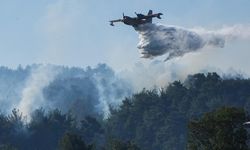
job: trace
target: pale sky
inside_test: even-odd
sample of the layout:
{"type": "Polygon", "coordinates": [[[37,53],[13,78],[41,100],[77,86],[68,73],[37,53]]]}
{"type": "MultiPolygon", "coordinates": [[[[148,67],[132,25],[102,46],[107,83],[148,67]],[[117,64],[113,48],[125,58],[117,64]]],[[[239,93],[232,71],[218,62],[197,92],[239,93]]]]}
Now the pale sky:
{"type": "MultiPolygon", "coordinates": [[[[147,13],[150,8],[155,12],[160,12],[164,14],[162,20],[154,19],[154,22],[163,24],[180,26],[188,28],[201,27],[213,29],[220,28],[226,25],[228,26],[238,24],[250,24],[250,0],[158,0],[64,0],[0,0],[0,65],[6,66],[14,68],[20,64],[24,66],[33,63],[48,63],[60,65],[75,66],[85,67],[89,65],[94,66],[99,63],[106,63],[116,69],[126,69],[139,62],[152,61],[141,59],[137,48],[138,36],[132,27],[126,26],[123,24],[116,24],[115,28],[109,25],[109,20],[121,18],[123,12],[127,15],[134,16],[134,12],[143,13],[147,13]]],[[[207,58],[208,64],[213,65],[224,65],[238,69],[243,71],[248,69],[250,49],[249,41],[233,43],[218,52],[218,56],[213,55],[207,58]],[[235,58],[239,62],[236,64],[231,60],[235,58]],[[225,61],[221,63],[215,63],[220,61],[225,58],[225,61]]],[[[197,62],[202,61],[197,58],[197,62]]]]}

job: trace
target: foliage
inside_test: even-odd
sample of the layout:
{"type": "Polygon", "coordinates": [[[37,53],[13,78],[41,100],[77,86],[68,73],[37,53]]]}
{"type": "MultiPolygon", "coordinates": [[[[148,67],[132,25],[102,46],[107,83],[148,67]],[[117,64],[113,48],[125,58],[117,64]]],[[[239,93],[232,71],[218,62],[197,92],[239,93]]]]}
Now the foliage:
{"type": "Polygon", "coordinates": [[[34,148],[46,149],[51,150],[55,149],[57,146],[58,140],[63,136],[65,132],[69,131],[73,131],[72,132],[76,130],[76,122],[75,118],[72,117],[70,113],[66,114],[62,114],[58,109],[48,112],[48,114],[45,114],[45,111],[42,109],[38,109],[33,113],[31,121],[29,125],[28,129],[30,133],[29,140],[31,142],[30,146],[34,148]]]}
{"type": "Polygon", "coordinates": [[[79,132],[80,134],[87,143],[95,143],[98,148],[105,143],[104,136],[104,131],[103,127],[97,119],[90,116],[88,116],[80,122],[80,127],[79,132]]]}
{"type": "Polygon", "coordinates": [[[82,140],[80,136],[74,134],[68,133],[66,133],[62,138],[59,143],[59,150],[93,150],[93,146],[91,145],[86,145],[83,140],[82,140]]]}
{"type": "Polygon", "coordinates": [[[189,138],[188,149],[191,150],[244,150],[248,149],[246,144],[247,138],[247,131],[243,126],[243,122],[247,121],[246,115],[243,109],[231,108],[223,107],[213,112],[207,113],[199,120],[194,120],[189,123],[189,138]]]}
{"type": "MultiPolygon", "coordinates": [[[[184,82],[176,81],[169,84],[167,88],[163,89],[144,90],[129,97],[124,99],[122,103],[118,109],[112,108],[110,117],[106,120],[101,120],[96,113],[85,113],[85,110],[79,110],[87,108],[93,96],[83,97],[85,101],[89,101],[89,103],[81,103],[73,113],[62,111],[58,109],[47,111],[41,108],[35,111],[31,116],[30,122],[26,121],[21,112],[15,109],[10,115],[0,114],[0,145],[12,144],[15,148],[22,150],[44,149],[49,150],[54,150],[58,148],[58,142],[67,147],[72,144],[81,145],[84,140],[85,146],[94,144],[96,149],[101,149],[104,147],[108,149],[137,149],[150,150],[154,149],[159,150],[182,150],[191,145],[190,140],[195,138],[191,136],[191,129],[197,128],[195,123],[199,124],[199,121],[204,122],[201,117],[205,114],[206,119],[207,113],[224,106],[230,107],[243,108],[247,113],[250,109],[250,80],[238,78],[232,79],[223,79],[215,73],[209,73],[207,74],[196,74],[188,77],[184,82]],[[191,124],[195,122],[188,133],[188,125],[191,119],[191,124]],[[134,141],[132,143],[125,141],[134,141]]],[[[238,117],[238,121],[236,118],[237,134],[242,143],[245,139],[245,133],[237,126],[245,119],[238,117]]],[[[54,84],[46,88],[48,94],[46,98],[55,98],[53,93],[57,91],[57,79],[54,84]]],[[[70,93],[78,93],[78,95],[73,95],[74,99],[79,96],[80,85],[75,83],[83,83],[83,80],[74,79],[74,87],[70,93]]],[[[218,134],[219,138],[226,133],[219,129],[224,127],[224,124],[217,127],[213,132],[218,134]]],[[[231,114],[223,113],[222,117],[216,118],[218,120],[223,119],[230,119],[231,114]]],[[[61,93],[64,93],[63,85],[60,80],[61,93]]],[[[72,83],[73,81],[66,80],[62,80],[72,83]]],[[[210,119],[214,117],[208,117],[210,119]]]]}
{"type": "Polygon", "coordinates": [[[123,142],[113,139],[109,141],[108,148],[106,149],[111,150],[140,150],[135,144],[129,141],[127,142],[123,142]]]}
{"type": "Polygon", "coordinates": [[[206,74],[196,74],[188,77],[184,82],[176,81],[172,83],[165,89],[161,89],[160,91],[154,90],[145,90],[124,100],[119,110],[112,111],[112,114],[107,123],[107,132],[109,136],[122,141],[135,141],[139,147],[145,150],[159,149],[162,150],[182,150],[186,148],[187,142],[187,128],[189,120],[196,118],[200,118],[204,113],[212,111],[217,108],[224,107],[222,106],[244,108],[246,112],[250,110],[250,80],[238,78],[232,79],[223,79],[215,73],[210,73],[206,74]]]}
{"type": "Polygon", "coordinates": [[[0,150],[17,150],[15,147],[9,144],[3,144],[5,145],[0,145],[0,150]]]}

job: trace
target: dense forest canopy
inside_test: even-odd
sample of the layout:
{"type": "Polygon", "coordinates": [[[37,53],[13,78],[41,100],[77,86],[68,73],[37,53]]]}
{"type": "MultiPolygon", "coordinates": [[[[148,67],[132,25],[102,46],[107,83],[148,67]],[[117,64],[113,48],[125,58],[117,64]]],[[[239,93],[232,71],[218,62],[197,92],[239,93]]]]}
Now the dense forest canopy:
{"type": "MultiPolygon", "coordinates": [[[[144,89],[140,92],[135,93],[119,101],[122,96],[131,94],[131,90],[127,82],[117,78],[114,73],[106,66],[101,65],[94,69],[89,68],[85,70],[74,68],[64,68],[62,73],[57,74],[56,78],[47,85],[44,86],[42,90],[44,101],[51,105],[38,105],[42,107],[34,109],[30,115],[29,119],[18,109],[13,109],[11,113],[5,113],[9,107],[4,100],[8,98],[6,95],[2,97],[0,103],[5,105],[1,107],[0,124],[0,147],[12,149],[43,149],[52,150],[64,147],[75,147],[82,146],[86,149],[137,149],[150,150],[154,149],[165,150],[182,150],[187,148],[189,138],[188,134],[190,130],[188,124],[194,120],[198,120],[208,112],[212,112],[222,107],[232,107],[243,110],[247,113],[250,109],[250,80],[236,77],[224,79],[215,73],[200,73],[188,76],[185,81],[174,81],[164,88],[150,90],[144,89]],[[106,103],[100,103],[101,96],[106,96],[105,99],[112,99],[106,105],[103,110],[110,112],[107,118],[103,118],[103,115],[95,111],[101,109],[97,107],[106,103]],[[47,108],[42,106],[58,106],[58,108],[54,107],[47,108]],[[112,103],[117,98],[120,103],[112,103]]],[[[12,71],[5,68],[0,68],[0,74],[2,82],[2,94],[7,91],[4,87],[7,83],[18,82],[11,84],[14,88],[9,91],[14,92],[26,84],[29,72],[34,71],[28,67],[25,69],[20,68],[18,71],[12,71]],[[7,76],[14,76],[11,80],[2,80],[7,76]]],[[[18,92],[16,92],[17,97],[13,96],[13,103],[18,100],[18,92]]]]}
{"type": "Polygon", "coordinates": [[[211,112],[207,113],[199,119],[190,121],[188,127],[189,127],[188,150],[198,150],[202,149],[207,150],[247,150],[248,148],[247,142],[248,138],[247,135],[247,131],[245,127],[242,123],[247,121],[247,116],[244,110],[239,108],[227,107],[223,107],[211,112]]]}

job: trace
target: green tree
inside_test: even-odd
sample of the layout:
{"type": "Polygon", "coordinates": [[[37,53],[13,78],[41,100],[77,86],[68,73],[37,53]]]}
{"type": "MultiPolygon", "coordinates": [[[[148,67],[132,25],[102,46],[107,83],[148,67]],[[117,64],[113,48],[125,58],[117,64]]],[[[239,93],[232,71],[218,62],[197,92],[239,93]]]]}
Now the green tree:
{"type": "Polygon", "coordinates": [[[29,130],[31,134],[29,139],[30,143],[29,146],[31,146],[33,150],[34,149],[40,149],[53,150],[57,148],[59,139],[63,136],[65,132],[76,132],[77,130],[75,123],[76,121],[75,119],[70,113],[64,114],[59,110],[57,109],[50,111],[46,114],[44,109],[40,109],[36,110],[32,115],[31,121],[30,121],[28,130],[29,130]]]}
{"type": "Polygon", "coordinates": [[[83,140],[87,143],[94,143],[97,149],[102,146],[103,146],[105,142],[104,131],[104,130],[102,126],[99,121],[95,118],[90,116],[86,116],[84,120],[81,120],[80,125],[79,131],[78,134],[82,136],[83,140]]]}
{"type": "Polygon", "coordinates": [[[59,149],[62,150],[92,150],[94,149],[92,145],[86,145],[85,143],[80,136],[73,134],[69,133],[66,133],[62,138],[59,143],[59,149]]]}
{"type": "Polygon", "coordinates": [[[243,125],[247,118],[245,113],[243,109],[236,108],[230,107],[223,107],[215,111],[207,113],[199,120],[194,120],[190,122],[188,126],[189,130],[188,150],[237,150],[247,150],[247,146],[246,142],[247,138],[247,132],[244,128],[243,125]]]}
{"type": "Polygon", "coordinates": [[[108,148],[106,149],[111,150],[140,150],[135,144],[129,141],[128,142],[124,142],[114,139],[112,139],[109,143],[108,148]]]}
{"type": "Polygon", "coordinates": [[[0,150],[17,150],[15,147],[9,144],[3,144],[5,145],[0,145],[0,150]]]}

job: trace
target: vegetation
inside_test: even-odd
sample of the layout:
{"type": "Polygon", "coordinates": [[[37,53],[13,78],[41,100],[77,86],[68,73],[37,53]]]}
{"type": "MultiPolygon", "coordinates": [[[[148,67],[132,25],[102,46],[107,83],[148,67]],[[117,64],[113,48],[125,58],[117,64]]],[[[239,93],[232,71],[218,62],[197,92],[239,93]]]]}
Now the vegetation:
{"type": "Polygon", "coordinates": [[[189,138],[188,149],[191,150],[243,150],[247,150],[247,132],[242,123],[247,120],[246,115],[243,109],[240,109],[223,107],[213,112],[207,113],[199,120],[194,120],[189,123],[189,138]]]}
{"type": "Polygon", "coordinates": [[[11,115],[0,114],[0,145],[14,149],[26,150],[41,149],[51,150],[60,149],[76,149],[81,146],[84,149],[94,149],[121,150],[125,149],[136,150],[140,149],[147,150],[151,150],[155,149],[160,150],[179,150],[188,149],[192,150],[213,148],[217,150],[228,149],[238,149],[243,150],[247,149],[246,143],[247,137],[245,129],[241,126],[244,121],[248,120],[247,111],[250,110],[250,80],[238,78],[232,79],[223,79],[215,73],[210,73],[206,74],[196,74],[188,77],[185,82],[176,81],[172,83],[165,89],[144,90],[125,99],[119,109],[113,108],[109,118],[105,120],[91,116],[86,116],[80,121],[70,113],[63,113],[57,109],[47,112],[42,109],[38,109],[32,114],[30,122],[27,122],[19,110],[13,110],[11,115]],[[198,133],[195,131],[202,131],[198,133]]]}
{"type": "Polygon", "coordinates": [[[130,142],[123,142],[113,139],[108,143],[108,145],[107,149],[110,150],[140,150],[135,144],[129,141],[130,142]]]}
{"type": "Polygon", "coordinates": [[[250,90],[250,80],[240,79],[241,78],[229,79],[223,79],[215,73],[209,73],[207,74],[197,74],[188,77],[186,81],[183,83],[176,81],[172,83],[165,89],[159,91],[155,90],[145,90],[124,100],[119,110],[114,110],[107,123],[108,134],[115,138],[123,141],[132,140],[142,149],[147,150],[157,149],[164,150],[182,150],[186,148],[188,134],[188,121],[199,118],[205,113],[213,111],[223,106],[243,108],[247,111],[249,110],[250,90]]]}
{"type": "Polygon", "coordinates": [[[93,146],[91,145],[87,146],[84,142],[79,135],[72,134],[68,133],[66,133],[62,138],[59,143],[59,149],[62,150],[92,150],[93,148],[93,146]]]}

